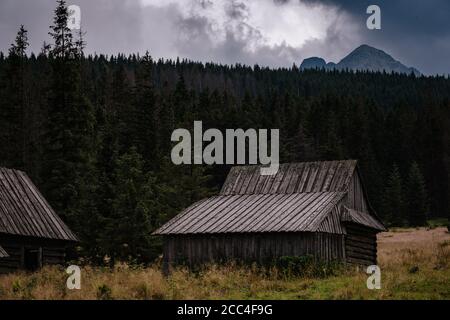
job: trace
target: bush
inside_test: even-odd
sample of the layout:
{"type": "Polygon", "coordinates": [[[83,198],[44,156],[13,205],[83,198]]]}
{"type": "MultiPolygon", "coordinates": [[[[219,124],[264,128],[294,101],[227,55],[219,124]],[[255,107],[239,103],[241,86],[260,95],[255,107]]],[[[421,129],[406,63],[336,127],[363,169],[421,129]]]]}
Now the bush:
{"type": "Polygon", "coordinates": [[[307,255],[303,256],[285,256],[281,257],[276,260],[276,266],[283,275],[288,276],[313,277],[311,278],[323,278],[328,276],[335,275],[338,268],[340,264],[336,262],[326,262],[317,260],[311,255],[307,255]]]}
{"type": "Polygon", "coordinates": [[[97,290],[97,298],[100,300],[112,300],[112,291],[110,287],[109,287],[105,284],[101,285],[100,285],[97,290]]]}

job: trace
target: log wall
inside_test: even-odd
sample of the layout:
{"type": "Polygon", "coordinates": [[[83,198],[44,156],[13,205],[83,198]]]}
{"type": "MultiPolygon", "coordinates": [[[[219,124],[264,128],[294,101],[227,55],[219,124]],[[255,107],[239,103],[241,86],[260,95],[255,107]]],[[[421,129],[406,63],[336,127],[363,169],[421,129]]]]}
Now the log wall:
{"type": "Polygon", "coordinates": [[[356,224],[350,223],[345,225],[347,233],[345,236],[345,241],[346,261],[351,264],[366,265],[373,265],[377,264],[377,244],[376,231],[356,224]]]}
{"type": "Polygon", "coordinates": [[[66,243],[59,241],[49,240],[36,238],[36,239],[14,236],[0,235],[0,244],[5,250],[10,257],[0,258],[0,274],[2,274],[17,271],[15,270],[25,269],[24,255],[26,250],[37,250],[39,253],[39,266],[50,265],[63,264],[65,261],[66,243]]]}
{"type": "Polygon", "coordinates": [[[311,255],[321,260],[328,261],[338,260],[343,261],[345,256],[344,249],[344,235],[324,233],[305,233],[273,233],[221,234],[177,235],[165,237],[164,250],[164,261],[166,265],[183,264],[190,266],[206,263],[219,263],[231,261],[248,262],[257,262],[263,264],[270,262],[279,257],[286,256],[296,256],[311,255]]]}

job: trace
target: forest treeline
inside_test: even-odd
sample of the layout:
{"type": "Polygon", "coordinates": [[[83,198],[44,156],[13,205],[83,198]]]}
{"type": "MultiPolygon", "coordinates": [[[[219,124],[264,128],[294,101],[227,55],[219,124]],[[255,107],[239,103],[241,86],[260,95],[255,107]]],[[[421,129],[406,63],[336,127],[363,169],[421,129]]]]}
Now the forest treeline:
{"type": "Polygon", "coordinates": [[[207,64],[184,60],[153,60],[149,53],[142,55],[84,55],[83,31],[73,34],[67,27],[68,12],[65,1],[58,0],[49,34],[52,41],[43,44],[40,54],[28,53],[27,29],[22,25],[8,53],[0,53],[0,166],[24,170],[40,188],[49,202],[81,239],[82,254],[95,262],[101,262],[106,254],[110,259],[149,261],[160,253],[159,239],[151,236],[152,231],[191,203],[218,191],[229,170],[229,166],[174,166],[170,162],[171,134],[175,128],[192,128],[194,120],[202,120],[204,128],[280,128],[280,162],[319,160],[358,159],[371,204],[389,226],[417,226],[425,224],[427,218],[449,216],[450,182],[450,79],[446,77],[417,77],[413,75],[342,71],[300,70],[296,67],[273,69],[258,66],[207,64]]]}

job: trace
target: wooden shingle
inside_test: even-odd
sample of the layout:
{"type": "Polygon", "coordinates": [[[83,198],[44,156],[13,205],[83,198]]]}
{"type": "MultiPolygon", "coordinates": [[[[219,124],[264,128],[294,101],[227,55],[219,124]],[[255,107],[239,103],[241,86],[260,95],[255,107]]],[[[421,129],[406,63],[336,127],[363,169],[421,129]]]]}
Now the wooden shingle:
{"type": "Polygon", "coordinates": [[[281,164],[277,173],[272,176],[260,176],[260,166],[240,166],[232,168],[221,190],[221,195],[250,194],[282,194],[318,192],[341,192],[345,191],[356,168],[357,160],[342,160],[338,161],[310,162],[287,164],[281,164]]]}
{"type": "Polygon", "coordinates": [[[26,174],[22,171],[2,168],[0,168],[0,233],[22,236],[71,241],[78,241],[77,237],[67,226],[55,212],[47,202],[26,174]]]}

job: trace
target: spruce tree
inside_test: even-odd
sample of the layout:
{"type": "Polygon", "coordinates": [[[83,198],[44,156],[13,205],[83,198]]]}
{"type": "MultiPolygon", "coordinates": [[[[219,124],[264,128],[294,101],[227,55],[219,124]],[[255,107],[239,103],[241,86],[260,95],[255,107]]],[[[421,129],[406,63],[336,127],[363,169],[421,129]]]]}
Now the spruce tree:
{"type": "Polygon", "coordinates": [[[404,211],[403,188],[403,184],[400,173],[398,167],[394,164],[390,173],[384,190],[383,201],[383,212],[389,224],[396,227],[403,226],[404,222],[404,211]]]}
{"type": "Polygon", "coordinates": [[[15,41],[11,46],[9,50],[8,63],[6,70],[6,91],[3,110],[1,119],[0,128],[2,161],[4,166],[19,169],[25,169],[24,164],[24,158],[26,143],[26,130],[25,123],[28,101],[27,97],[28,91],[26,87],[26,77],[25,70],[27,62],[26,51],[29,45],[27,31],[22,24],[17,34],[15,41]]]}
{"type": "Polygon", "coordinates": [[[128,79],[125,67],[120,63],[113,72],[112,87],[112,93],[111,110],[108,110],[110,115],[113,115],[111,124],[116,128],[110,128],[116,131],[117,137],[117,145],[119,153],[125,153],[129,148],[133,133],[130,129],[130,124],[133,123],[133,112],[129,109],[131,108],[130,101],[132,101],[132,89],[128,79]]]}
{"type": "Polygon", "coordinates": [[[57,6],[54,12],[53,24],[50,29],[49,35],[53,38],[54,44],[51,50],[51,54],[55,57],[60,58],[69,58],[76,52],[73,41],[73,37],[72,32],[68,26],[68,22],[69,14],[66,2],[65,0],[57,0],[57,6]]]}
{"type": "Polygon", "coordinates": [[[415,160],[411,165],[408,178],[407,185],[407,193],[405,198],[406,202],[406,206],[409,224],[414,227],[419,226],[423,226],[426,224],[427,212],[427,196],[424,179],[419,166],[415,160]]]}
{"type": "Polygon", "coordinates": [[[188,92],[183,74],[179,71],[178,79],[175,90],[173,94],[173,102],[174,108],[175,120],[177,124],[186,125],[190,125],[192,119],[187,119],[186,114],[190,111],[189,104],[189,92],[188,92]]]}
{"type": "Polygon", "coordinates": [[[69,223],[75,231],[82,230],[82,220],[79,215],[82,210],[80,206],[83,196],[89,192],[86,187],[92,185],[84,179],[92,179],[93,151],[95,147],[94,127],[95,119],[93,107],[81,88],[80,60],[74,49],[71,32],[67,26],[68,12],[65,0],[58,0],[54,18],[54,23],[49,34],[53,37],[54,43],[49,55],[53,76],[48,104],[48,116],[45,133],[44,146],[45,161],[43,171],[44,190],[50,202],[54,207],[69,223]]]}
{"type": "Polygon", "coordinates": [[[132,114],[131,122],[129,125],[131,140],[127,143],[136,147],[138,152],[143,156],[145,163],[145,168],[150,169],[154,165],[157,160],[157,141],[156,141],[158,129],[156,116],[157,112],[155,106],[155,96],[153,86],[152,73],[153,61],[149,53],[148,52],[141,58],[140,63],[136,70],[136,83],[134,89],[134,102],[131,110],[132,114]]]}
{"type": "Polygon", "coordinates": [[[11,44],[11,47],[9,51],[10,55],[13,55],[18,57],[22,59],[26,58],[26,51],[29,45],[28,38],[28,32],[24,27],[24,25],[21,25],[17,34],[15,41],[15,43],[11,44]]]}
{"type": "Polygon", "coordinates": [[[144,172],[144,160],[135,147],[132,147],[128,152],[118,158],[115,164],[112,209],[111,216],[107,219],[103,229],[103,242],[107,252],[114,262],[115,260],[130,261],[136,259],[141,262],[149,260],[149,248],[151,248],[151,232],[153,231],[152,214],[152,209],[155,205],[155,195],[152,188],[155,179],[148,173],[144,172]]]}
{"type": "MultiPolygon", "coordinates": [[[[175,128],[175,116],[170,94],[168,92],[168,85],[166,81],[163,85],[163,91],[160,95],[158,101],[158,111],[159,129],[157,133],[158,141],[158,152],[161,158],[170,155],[171,146],[170,142],[172,133],[175,128]]],[[[160,161],[162,159],[157,159],[160,161]]]]}

